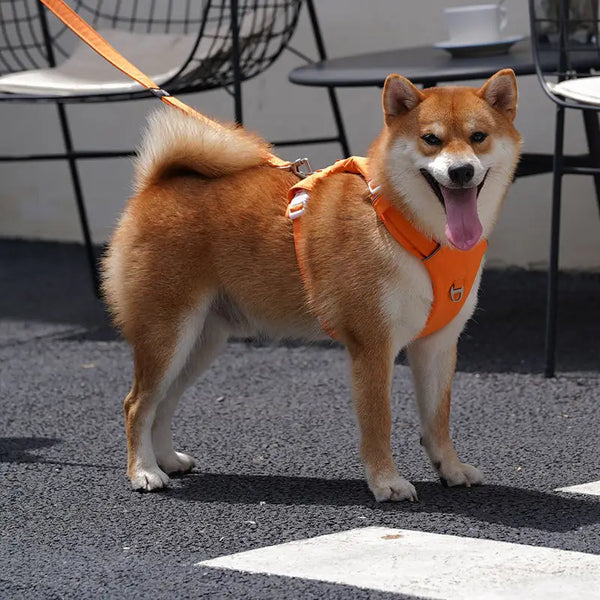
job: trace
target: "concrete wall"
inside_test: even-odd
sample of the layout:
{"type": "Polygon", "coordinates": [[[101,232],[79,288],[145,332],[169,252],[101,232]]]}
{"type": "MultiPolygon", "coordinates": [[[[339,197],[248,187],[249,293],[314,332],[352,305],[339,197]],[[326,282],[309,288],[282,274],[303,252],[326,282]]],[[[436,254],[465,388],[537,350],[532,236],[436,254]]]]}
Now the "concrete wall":
{"type": "MultiPolygon", "coordinates": [[[[450,4],[440,0],[317,0],[317,8],[330,57],[432,43],[447,38],[441,9],[450,4]]],[[[61,240],[81,239],[66,164],[57,162],[0,164],[0,236],[61,240]]],[[[268,139],[317,135],[334,132],[325,90],[295,86],[287,82],[287,73],[302,61],[288,52],[266,73],[245,85],[245,124],[268,139]]],[[[545,175],[518,180],[511,188],[499,225],[490,243],[489,262],[495,266],[512,265],[542,269],[547,262],[549,227],[551,176],[545,175]]],[[[565,179],[561,255],[561,265],[566,268],[595,269],[600,268],[600,226],[592,182],[589,177],[569,177],[565,179]]],[[[155,100],[125,103],[73,106],[68,108],[76,144],[78,148],[128,148],[136,145],[148,111],[157,105],[155,100]]],[[[82,161],[81,172],[95,240],[100,242],[108,237],[130,191],[131,164],[125,159],[82,161]]],[[[52,151],[62,147],[55,106],[1,104],[0,109],[0,153],[52,151]]],[[[542,93],[534,76],[519,78],[521,97],[517,125],[523,134],[526,151],[549,151],[553,144],[554,106],[542,93]]],[[[353,154],[364,153],[381,127],[380,90],[376,88],[339,89],[339,96],[353,154]]],[[[233,113],[231,98],[222,90],[185,97],[186,101],[208,114],[231,121],[233,113]]],[[[286,148],[279,153],[288,159],[307,154],[316,168],[340,158],[338,145],[286,148]]],[[[507,34],[525,34],[528,29],[526,1],[506,0],[510,18],[507,34]]],[[[585,140],[579,113],[568,114],[568,151],[583,151],[585,140]]],[[[314,56],[314,46],[307,18],[303,13],[294,41],[295,47],[314,56]]],[[[456,0],[452,4],[475,3],[456,0]]]]}

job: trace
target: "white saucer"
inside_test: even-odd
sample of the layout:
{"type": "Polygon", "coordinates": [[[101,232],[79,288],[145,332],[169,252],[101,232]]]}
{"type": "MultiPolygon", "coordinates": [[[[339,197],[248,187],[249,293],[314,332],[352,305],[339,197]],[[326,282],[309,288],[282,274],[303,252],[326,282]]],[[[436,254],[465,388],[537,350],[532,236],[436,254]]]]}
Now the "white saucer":
{"type": "Polygon", "coordinates": [[[464,43],[453,41],[447,41],[434,44],[434,47],[448,51],[454,57],[475,57],[488,56],[506,53],[512,45],[526,38],[525,35],[507,37],[502,39],[488,42],[472,43],[464,43]]]}

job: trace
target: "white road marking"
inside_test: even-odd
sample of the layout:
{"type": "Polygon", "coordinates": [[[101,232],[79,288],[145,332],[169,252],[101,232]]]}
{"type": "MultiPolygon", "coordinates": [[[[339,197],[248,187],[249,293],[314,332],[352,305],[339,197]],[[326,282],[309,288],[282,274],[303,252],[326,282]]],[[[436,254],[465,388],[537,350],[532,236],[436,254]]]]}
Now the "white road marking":
{"type": "Polygon", "coordinates": [[[441,600],[585,600],[598,600],[600,587],[600,556],[570,551],[487,540],[379,527],[369,527],[301,540],[230,555],[201,562],[197,566],[210,567],[301,578],[441,600]]]}
{"type": "Polygon", "coordinates": [[[600,481],[594,481],[596,482],[591,482],[577,485],[560,488],[557,488],[555,491],[570,493],[582,494],[586,494],[591,495],[600,496],[600,481]]]}

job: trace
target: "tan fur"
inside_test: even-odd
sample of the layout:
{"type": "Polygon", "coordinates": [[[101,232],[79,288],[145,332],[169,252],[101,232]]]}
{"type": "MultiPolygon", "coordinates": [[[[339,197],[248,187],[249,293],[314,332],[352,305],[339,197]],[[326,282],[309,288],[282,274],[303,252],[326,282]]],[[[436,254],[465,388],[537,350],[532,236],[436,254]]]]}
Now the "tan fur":
{"type": "Polygon", "coordinates": [[[211,125],[199,120],[194,119],[169,107],[162,107],[150,116],[136,164],[134,183],[135,188],[138,192],[178,170],[190,170],[211,178],[227,175],[246,168],[260,165],[269,151],[269,145],[259,138],[239,129],[234,125],[211,125]]]}
{"type": "MultiPolygon", "coordinates": [[[[167,109],[152,116],[136,169],[136,191],[114,235],[104,263],[104,291],[113,316],[134,349],[135,370],[133,387],[125,402],[130,478],[135,489],[158,489],[168,482],[167,472],[191,469],[195,460],[172,449],[170,420],[180,393],[212,359],[229,335],[264,333],[273,337],[323,338],[317,315],[333,327],[349,351],[355,402],[361,434],[361,452],[371,489],[378,500],[416,499],[414,487],[397,473],[392,456],[389,398],[394,355],[409,344],[425,447],[437,471],[450,485],[478,483],[482,477],[476,469],[459,462],[449,436],[450,387],[455,366],[457,338],[476,304],[477,284],[459,316],[439,332],[411,343],[426,321],[431,301],[431,288],[425,268],[393,240],[370,206],[364,181],[352,173],[334,175],[315,188],[302,219],[305,238],[301,259],[311,277],[311,303],[307,298],[295,254],[291,223],[285,216],[288,190],[298,179],[290,172],[263,165],[269,146],[242,130],[204,124],[167,109]]],[[[419,174],[418,165],[402,164],[413,145],[420,161],[434,152],[420,140],[421,130],[431,120],[442,122],[450,137],[446,146],[463,152],[470,133],[464,122],[474,120],[491,131],[490,139],[478,149],[481,160],[495,163],[480,209],[486,233],[491,229],[516,163],[520,141],[512,123],[517,98],[513,75],[503,71],[480,89],[455,88],[418,91],[405,79],[390,75],[383,94],[386,126],[369,153],[374,174],[387,196],[422,230],[447,243],[439,233],[445,211],[419,174]],[[390,159],[401,151],[400,164],[390,159]]]]}

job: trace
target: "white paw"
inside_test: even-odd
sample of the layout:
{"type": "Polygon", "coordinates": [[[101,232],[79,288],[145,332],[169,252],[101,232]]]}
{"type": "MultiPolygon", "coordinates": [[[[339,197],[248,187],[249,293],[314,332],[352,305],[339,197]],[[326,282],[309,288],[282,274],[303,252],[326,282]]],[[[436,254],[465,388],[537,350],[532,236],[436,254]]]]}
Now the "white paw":
{"type": "Polygon", "coordinates": [[[378,502],[408,500],[412,502],[419,501],[415,487],[408,481],[397,474],[392,475],[376,477],[369,480],[369,487],[378,502]]]}
{"type": "Polygon", "coordinates": [[[469,464],[457,462],[446,465],[441,465],[438,471],[442,484],[446,487],[461,486],[470,487],[474,485],[482,484],[484,479],[483,473],[475,467],[469,464]]]}
{"type": "Polygon", "coordinates": [[[167,474],[157,467],[153,469],[136,469],[130,477],[133,490],[147,491],[158,490],[167,486],[169,482],[169,478],[167,474]]]}
{"type": "Polygon", "coordinates": [[[157,457],[157,461],[162,470],[166,473],[183,473],[191,470],[197,465],[196,460],[192,457],[186,454],[178,452],[172,452],[171,454],[165,457],[157,457]]]}

